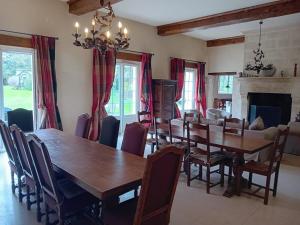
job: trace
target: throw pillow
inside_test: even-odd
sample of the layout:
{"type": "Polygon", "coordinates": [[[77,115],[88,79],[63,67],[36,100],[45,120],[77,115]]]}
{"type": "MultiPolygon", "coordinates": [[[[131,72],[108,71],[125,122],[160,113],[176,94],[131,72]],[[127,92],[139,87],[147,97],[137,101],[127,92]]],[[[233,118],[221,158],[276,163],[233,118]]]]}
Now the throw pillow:
{"type": "Polygon", "coordinates": [[[264,128],[264,123],[262,118],[260,117],[258,117],[250,124],[249,129],[250,130],[263,130],[264,128]]]}

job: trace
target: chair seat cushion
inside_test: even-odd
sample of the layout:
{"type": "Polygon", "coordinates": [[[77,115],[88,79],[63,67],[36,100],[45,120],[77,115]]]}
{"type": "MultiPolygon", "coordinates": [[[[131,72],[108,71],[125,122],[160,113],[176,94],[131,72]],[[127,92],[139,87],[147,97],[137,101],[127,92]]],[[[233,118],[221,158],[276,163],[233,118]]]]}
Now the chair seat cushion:
{"type": "Polygon", "coordinates": [[[226,157],[222,154],[212,154],[210,155],[210,159],[208,162],[207,153],[205,150],[198,148],[193,148],[191,149],[190,160],[193,162],[200,161],[205,164],[216,165],[221,163],[225,161],[226,157]]]}
{"type": "Polygon", "coordinates": [[[107,207],[103,209],[103,221],[105,225],[132,225],[133,223],[137,205],[138,199],[139,198],[135,198],[124,202],[115,207],[111,208],[107,207]]]}
{"type": "MultiPolygon", "coordinates": [[[[268,162],[264,163],[259,162],[255,161],[251,161],[247,162],[247,163],[242,166],[244,167],[242,167],[244,171],[247,171],[259,174],[264,174],[268,172],[269,168],[269,164],[268,162]]],[[[273,167],[273,171],[275,168],[276,167],[273,167]]]]}

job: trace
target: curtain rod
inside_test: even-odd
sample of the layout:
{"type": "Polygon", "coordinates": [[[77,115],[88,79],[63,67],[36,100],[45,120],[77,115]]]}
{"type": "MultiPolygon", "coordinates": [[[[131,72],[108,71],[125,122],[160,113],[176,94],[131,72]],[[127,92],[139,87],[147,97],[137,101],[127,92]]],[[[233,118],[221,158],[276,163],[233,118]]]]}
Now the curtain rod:
{"type": "MultiPolygon", "coordinates": [[[[4,32],[8,33],[19,34],[28,36],[32,36],[36,34],[33,34],[27,33],[12,31],[0,29],[0,32],[4,32]]],[[[57,37],[50,37],[53,38],[56,40],[59,40],[59,38],[57,37]]],[[[47,37],[47,36],[40,35],[40,36],[47,37]]]]}
{"type": "Polygon", "coordinates": [[[144,53],[149,54],[153,56],[156,55],[154,53],[150,53],[142,52],[134,50],[125,50],[127,49],[120,51],[122,52],[127,52],[132,53],[143,54],[144,53]]]}
{"type": "MultiPolygon", "coordinates": [[[[207,64],[205,63],[207,62],[202,62],[193,60],[185,59],[181,58],[184,60],[188,62],[195,63],[207,64]]],[[[169,57],[172,59],[178,58],[176,57],[169,57]]]]}

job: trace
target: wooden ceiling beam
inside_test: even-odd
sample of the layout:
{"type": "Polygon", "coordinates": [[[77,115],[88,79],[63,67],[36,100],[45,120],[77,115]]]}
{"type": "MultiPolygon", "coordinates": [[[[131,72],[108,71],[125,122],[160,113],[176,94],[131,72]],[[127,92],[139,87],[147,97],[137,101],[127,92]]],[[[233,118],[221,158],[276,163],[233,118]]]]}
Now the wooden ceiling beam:
{"type": "Polygon", "coordinates": [[[100,1],[101,0],[71,0],[67,3],[69,4],[69,13],[77,15],[82,15],[101,8],[107,6],[110,1],[111,5],[121,1],[123,0],[103,0],[103,6],[101,6],[100,1]]]}
{"type": "Polygon", "coordinates": [[[245,41],[245,37],[243,36],[236,36],[238,37],[233,37],[220,39],[216,39],[207,41],[207,47],[213,47],[227,45],[233,44],[244,43],[245,41]]]}
{"type": "Polygon", "coordinates": [[[190,32],[199,29],[205,29],[215,27],[235,24],[275,17],[298,13],[300,12],[300,0],[280,0],[274,2],[263,4],[245,8],[229,11],[213,15],[207,16],[185,21],[178,22],[170,24],[158,26],[157,29],[158,35],[165,36],[183,33],[190,32]]]}

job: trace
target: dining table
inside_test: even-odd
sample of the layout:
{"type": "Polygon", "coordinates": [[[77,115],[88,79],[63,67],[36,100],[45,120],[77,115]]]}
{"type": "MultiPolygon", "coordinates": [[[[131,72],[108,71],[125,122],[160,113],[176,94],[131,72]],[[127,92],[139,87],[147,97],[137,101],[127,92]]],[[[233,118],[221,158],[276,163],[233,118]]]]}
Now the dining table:
{"type": "Polygon", "coordinates": [[[138,156],[115,149],[105,145],[54,129],[42,129],[35,132],[35,133],[45,144],[48,150],[53,166],[54,170],[58,171],[85,190],[92,194],[103,201],[107,200],[131,190],[141,184],[146,164],[146,159],[138,156]]]}
{"type": "MultiPolygon", "coordinates": [[[[251,135],[251,133],[247,133],[243,136],[237,134],[229,133],[225,133],[220,129],[210,129],[209,133],[209,137],[210,145],[226,151],[234,153],[233,161],[234,173],[237,171],[237,168],[245,163],[244,155],[248,154],[252,155],[273,145],[273,141],[266,139],[262,136],[260,137],[251,135]]],[[[171,126],[168,124],[157,124],[157,135],[163,134],[164,135],[172,133],[172,138],[179,139],[182,141],[188,141],[187,132],[186,128],[181,120],[176,120],[172,123],[171,121],[171,126]]],[[[193,135],[202,137],[206,139],[206,130],[192,129],[190,131],[190,139],[193,143],[193,135]]],[[[228,187],[224,194],[224,196],[230,197],[236,194],[236,180],[235,178],[233,184],[228,187]]]]}

